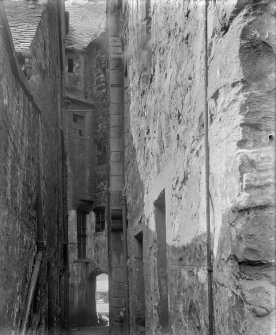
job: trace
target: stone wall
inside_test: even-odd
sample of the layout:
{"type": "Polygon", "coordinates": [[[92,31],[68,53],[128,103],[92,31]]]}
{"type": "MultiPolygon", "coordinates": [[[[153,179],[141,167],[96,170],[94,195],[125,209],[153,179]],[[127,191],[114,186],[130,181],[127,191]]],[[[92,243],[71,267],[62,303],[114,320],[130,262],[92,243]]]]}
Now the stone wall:
{"type": "Polygon", "coordinates": [[[110,309],[110,319],[111,333],[115,335],[119,334],[128,333],[127,327],[128,327],[126,299],[125,292],[126,288],[124,247],[123,242],[124,238],[123,227],[123,219],[122,202],[124,201],[122,197],[125,184],[124,179],[123,125],[124,97],[124,78],[123,55],[122,45],[119,33],[119,13],[116,0],[111,0],[108,4],[108,35],[109,57],[109,93],[110,97],[109,106],[109,185],[109,215],[108,222],[109,244],[109,257],[110,289],[109,293],[110,309]]]}
{"type": "MultiPolygon", "coordinates": [[[[107,147],[107,136],[108,114],[108,89],[107,66],[107,49],[106,32],[104,32],[96,39],[89,44],[86,50],[86,63],[85,78],[87,94],[90,99],[95,102],[96,107],[95,114],[95,144],[102,143],[107,147]]],[[[105,159],[101,164],[96,161],[95,168],[95,197],[94,208],[101,207],[106,207],[107,197],[107,154],[105,159]]]]}
{"type": "MultiPolygon", "coordinates": [[[[134,306],[137,301],[136,285],[137,277],[135,262],[135,250],[141,231],[143,238],[144,293],[145,299],[145,326],[147,334],[156,334],[162,330],[172,334],[207,334],[208,324],[204,157],[204,9],[203,2],[173,0],[151,1],[126,1],[122,1],[122,31],[129,84],[129,132],[125,159],[129,229],[129,252],[130,306],[134,306]],[[167,277],[160,274],[163,266],[160,262],[161,251],[165,247],[167,256],[167,277]],[[166,227],[166,244],[160,234],[163,220],[166,227]],[[169,312],[169,320],[166,325],[161,317],[169,312]]],[[[212,246],[214,267],[214,313],[216,334],[272,334],[274,330],[275,294],[274,186],[275,90],[275,9],[272,1],[237,1],[210,1],[208,12],[208,45],[209,83],[208,92],[210,132],[210,189],[212,246]]],[[[131,307],[131,333],[136,335],[137,327],[141,327],[141,309],[136,311],[131,307]]]]}
{"type": "Polygon", "coordinates": [[[0,40],[1,48],[0,99],[1,117],[0,121],[1,143],[1,170],[0,174],[1,212],[1,300],[0,304],[1,326],[0,334],[10,334],[12,330],[17,334],[25,314],[28,291],[37,249],[36,243],[37,235],[38,208],[37,203],[39,189],[38,184],[40,174],[41,182],[43,233],[46,247],[31,312],[29,323],[30,328],[45,333],[48,327],[51,334],[60,323],[63,301],[63,280],[62,271],[63,267],[62,188],[59,106],[60,82],[60,64],[59,39],[57,31],[58,10],[55,1],[50,1],[44,11],[32,45],[32,64],[33,72],[29,83],[26,82],[23,74],[17,65],[9,32],[5,20],[4,12],[1,7],[1,33],[0,40]]]}
{"type": "Polygon", "coordinates": [[[97,37],[93,39],[84,50],[66,50],[66,59],[74,59],[73,73],[68,72],[68,63],[66,77],[66,91],[67,99],[65,108],[66,112],[67,136],[67,147],[68,157],[67,161],[68,173],[68,205],[70,277],[70,324],[84,326],[92,325],[97,323],[95,295],[96,283],[96,276],[102,273],[108,273],[107,234],[107,222],[105,222],[105,229],[101,232],[96,232],[96,211],[104,208],[106,217],[107,199],[107,135],[108,113],[108,100],[107,89],[108,85],[107,70],[107,56],[106,33],[104,32],[97,37]],[[86,255],[82,258],[78,253],[77,210],[86,212],[86,255]],[[84,116],[84,137],[74,134],[74,115],[84,116]],[[101,146],[103,154],[98,153],[101,146]]]}

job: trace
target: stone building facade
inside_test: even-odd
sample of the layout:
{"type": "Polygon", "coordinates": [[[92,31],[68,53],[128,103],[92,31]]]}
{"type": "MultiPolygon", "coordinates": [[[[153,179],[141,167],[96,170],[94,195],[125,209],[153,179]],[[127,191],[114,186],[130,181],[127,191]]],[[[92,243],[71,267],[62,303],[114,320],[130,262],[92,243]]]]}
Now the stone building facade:
{"type": "Polygon", "coordinates": [[[120,334],[117,325],[123,312],[122,321],[130,323],[130,334],[207,334],[209,326],[208,315],[213,312],[214,334],[273,334],[275,330],[275,182],[274,168],[275,114],[275,11],[274,1],[208,1],[207,87],[210,183],[208,200],[210,205],[212,268],[207,268],[205,160],[206,154],[204,111],[205,74],[204,23],[206,18],[203,1],[153,0],[122,1],[110,0],[108,10],[110,62],[110,257],[112,332],[120,334]],[[125,189],[127,203],[128,280],[124,280],[123,239],[123,213],[120,198],[125,189]],[[208,270],[213,273],[212,287],[213,309],[208,309],[208,270]],[[117,221],[115,215],[116,209],[121,226],[116,233],[111,228],[117,221]],[[122,288],[117,298],[114,291],[119,282],[122,288]],[[123,286],[129,285],[129,292],[123,292],[123,286]],[[123,170],[113,171],[121,163],[123,170]]]}
{"type": "Polygon", "coordinates": [[[65,62],[66,73],[65,77],[66,95],[64,109],[66,116],[66,134],[68,205],[69,249],[69,256],[70,264],[69,323],[76,325],[89,325],[97,323],[96,306],[96,277],[103,273],[108,273],[107,230],[106,216],[107,200],[107,149],[108,95],[106,25],[106,1],[86,1],[82,3],[69,3],[66,7],[69,19],[66,39],[65,62]]]}
{"type": "Polygon", "coordinates": [[[24,1],[11,2],[5,1],[0,3],[0,136],[0,195],[0,222],[0,279],[1,283],[0,316],[0,334],[17,334],[21,333],[26,314],[30,286],[33,279],[35,264],[41,262],[40,270],[27,324],[27,331],[55,334],[63,319],[65,266],[66,260],[64,225],[66,214],[63,201],[64,193],[62,166],[61,111],[60,107],[62,88],[61,28],[63,11],[61,2],[50,0],[45,4],[37,4],[32,8],[24,1]],[[42,259],[38,259],[42,252],[42,259]]]}

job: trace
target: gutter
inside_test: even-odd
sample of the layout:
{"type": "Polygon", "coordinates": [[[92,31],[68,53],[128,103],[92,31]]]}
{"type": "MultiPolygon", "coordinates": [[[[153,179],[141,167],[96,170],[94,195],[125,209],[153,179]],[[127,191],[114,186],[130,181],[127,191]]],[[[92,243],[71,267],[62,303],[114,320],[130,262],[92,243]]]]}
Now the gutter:
{"type": "Polygon", "coordinates": [[[62,167],[61,165],[62,173],[62,196],[63,218],[63,260],[64,264],[63,273],[64,283],[63,320],[63,325],[66,330],[68,328],[69,320],[69,282],[70,272],[69,268],[68,237],[68,220],[67,197],[67,179],[66,148],[65,144],[66,134],[66,117],[64,112],[65,90],[65,65],[65,49],[64,44],[65,28],[64,17],[65,13],[64,2],[63,0],[59,0],[57,5],[58,5],[59,40],[60,56],[60,70],[61,78],[60,83],[61,87],[60,96],[60,133],[61,149],[62,167]]]}
{"type": "Polygon", "coordinates": [[[209,185],[210,181],[210,168],[209,145],[209,123],[208,100],[208,10],[209,0],[205,0],[204,7],[204,47],[205,51],[204,68],[204,99],[205,103],[204,114],[204,119],[205,133],[204,138],[205,160],[205,190],[206,212],[206,224],[207,238],[206,242],[207,246],[207,261],[208,283],[208,321],[209,319],[208,334],[210,335],[214,335],[214,317],[213,294],[213,272],[212,257],[210,219],[210,189],[209,185]]]}

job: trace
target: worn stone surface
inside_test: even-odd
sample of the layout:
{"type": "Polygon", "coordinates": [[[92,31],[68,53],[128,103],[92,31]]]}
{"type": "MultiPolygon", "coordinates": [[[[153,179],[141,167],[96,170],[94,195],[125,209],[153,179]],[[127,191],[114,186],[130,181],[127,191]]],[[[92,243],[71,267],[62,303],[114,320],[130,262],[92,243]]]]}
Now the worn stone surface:
{"type": "MultiPolygon", "coordinates": [[[[136,301],[135,286],[136,281],[134,251],[138,226],[143,225],[143,237],[146,325],[146,334],[156,334],[160,332],[160,321],[158,315],[159,302],[157,235],[158,223],[155,212],[155,202],[165,189],[166,229],[166,240],[168,271],[168,306],[170,311],[169,334],[207,334],[208,324],[204,166],[204,33],[204,9],[203,2],[169,0],[132,2],[127,0],[122,2],[122,32],[129,85],[129,113],[129,144],[125,158],[129,228],[129,252],[130,306],[136,301]]],[[[275,77],[275,9],[273,1],[217,1],[210,2],[208,11],[209,117],[211,230],[214,262],[214,313],[216,334],[273,334],[275,303],[272,297],[275,292],[275,210],[274,205],[275,77]]],[[[135,310],[131,307],[131,331],[134,335],[136,330],[135,310]]]]}
{"type": "MultiPolygon", "coordinates": [[[[106,32],[103,32],[100,36],[92,41],[87,47],[86,54],[87,59],[85,73],[86,89],[86,93],[91,100],[95,102],[96,107],[95,116],[95,140],[96,144],[101,143],[107,147],[108,103],[108,88],[107,65],[107,47],[106,32]]],[[[95,200],[94,207],[106,207],[107,199],[107,151],[106,156],[103,162],[96,162],[95,167],[95,200]]]]}
{"type": "Polygon", "coordinates": [[[117,28],[119,11],[116,7],[117,2],[112,0],[108,4],[107,14],[108,18],[109,77],[109,129],[108,134],[109,148],[108,163],[109,167],[108,196],[108,203],[109,211],[108,215],[109,259],[110,287],[109,301],[110,303],[110,319],[111,333],[115,335],[127,332],[126,327],[127,318],[126,299],[126,279],[124,249],[123,217],[122,204],[125,201],[123,197],[125,184],[124,177],[124,149],[123,138],[124,84],[123,52],[121,39],[117,28]]]}
{"type": "Polygon", "coordinates": [[[0,53],[1,72],[0,77],[0,104],[1,114],[0,125],[1,139],[0,202],[1,212],[0,216],[1,224],[0,240],[1,250],[0,255],[1,271],[0,334],[3,326],[8,333],[18,332],[25,314],[28,291],[34,263],[36,251],[38,211],[37,201],[39,189],[38,184],[38,174],[42,175],[42,214],[44,239],[46,246],[28,326],[31,331],[45,333],[47,328],[51,334],[60,325],[63,300],[63,268],[62,187],[59,107],[60,81],[60,58],[58,32],[54,29],[53,22],[57,21],[58,9],[55,1],[49,1],[40,19],[40,23],[35,33],[31,32],[32,38],[31,53],[32,51],[33,76],[29,84],[24,81],[24,76],[20,69],[16,70],[16,66],[11,55],[7,53],[9,43],[5,37],[5,25],[1,20],[0,53]],[[21,74],[22,78],[16,75],[17,70],[21,74]],[[35,105],[34,100],[40,105],[35,105]]]}
{"type": "Polygon", "coordinates": [[[45,7],[41,4],[37,4],[36,8],[29,8],[26,1],[21,1],[13,2],[15,1],[5,1],[5,7],[8,20],[12,35],[15,48],[16,51],[30,51],[32,42],[36,34],[37,28],[40,22],[43,11],[45,7]]]}
{"type": "Polygon", "coordinates": [[[85,49],[89,44],[92,41],[99,37],[100,34],[105,31],[106,25],[106,17],[105,13],[106,5],[106,0],[92,0],[92,1],[80,3],[72,3],[67,1],[66,8],[69,14],[69,22],[70,28],[68,33],[66,37],[66,47],[70,49],[85,49]]]}

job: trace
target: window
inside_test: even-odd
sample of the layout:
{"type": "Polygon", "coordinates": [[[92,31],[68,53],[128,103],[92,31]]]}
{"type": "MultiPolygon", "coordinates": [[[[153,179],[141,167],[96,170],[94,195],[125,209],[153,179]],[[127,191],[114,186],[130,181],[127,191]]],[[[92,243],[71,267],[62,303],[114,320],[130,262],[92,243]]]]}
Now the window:
{"type": "Polygon", "coordinates": [[[77,114],[73,114],[73,126],[72,128],[73,132],[73,136],[80,137],[84,137],[85,133],[85,117],[81,115],[77,114]]]}
{"type": "Polygon", "coordinates": [[[73,73],[74,69],[74,60],[70,58],[69,57],[67,61],[68,67],[68,71],[69,73],[73,73]]]}
{"type": "Polygon", "coordinates": [[[81,211],[77,211],[77,233],[78,253],[78,258],[86,258],[86,214],[87,216],[86,212],[81,211]]]}
{"type": "Polygon", "coordinates": [[[105,229],[105,212],[104,208],[99,208],[94,210],[96,218],[95,231],[96,233],[101,232],[103,232],[105,229]]]}
{"type": "Polygon", "coordinates": [[[97,165],[102,165],[106,163],[106,143],[104,142],[99,142],[101,143],[97,143],[97,165]]]}
{"type": "Polygon", "coordinates": [[[146,0],[146,16],[145,14],[146,28],[147,38],[150,38],[151,36],[151,5],[150,0],[146,0]]]}

